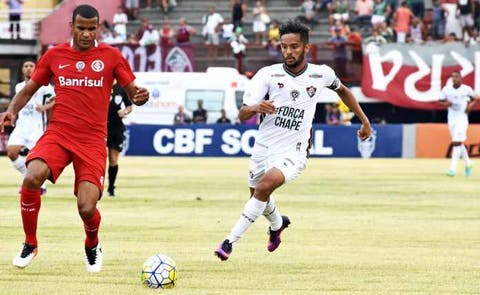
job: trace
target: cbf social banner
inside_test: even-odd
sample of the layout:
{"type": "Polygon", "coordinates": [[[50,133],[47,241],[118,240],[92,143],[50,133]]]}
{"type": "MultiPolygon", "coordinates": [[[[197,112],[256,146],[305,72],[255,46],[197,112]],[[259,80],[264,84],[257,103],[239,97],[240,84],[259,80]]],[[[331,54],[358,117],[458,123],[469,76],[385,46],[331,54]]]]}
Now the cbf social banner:
{"type": "MultiPolygon", "coordinates": [[[[379,46],[371,43],[364,46],[362,86],[362,91],[366,96],[376,98],[402,107],[426,109],[438,109],[441,107],[436,102],[439,98],[442,87],[451,82],[450,76],[453,71],[459,71],[463,77],[463,83],[472,87],[476,93],[480,93],[480,45],[467,46],[459,42],[443,44],[434,43],[430,44],[387,44],[379,46]]],[[[480,103],[475,107],[480,110],[480,103]]]]}
{"type": "MultiPolygon", "coordinates": [[[[125,155],[160,156],[235,157],[247,156],[251,154],[257,132],[256,126],[215,124],[213,125],[194,125],[182,126],[160,125],[127,125],[125,150],[125,155]]],[[[312,132],[312,146],[310,150],[310,156],[317,157],[402,157],[402,125],[374,125],[371,138],[363,142],[358,139],[356,135],[359,125],[344,126],[314,125],[312,132]]]]}

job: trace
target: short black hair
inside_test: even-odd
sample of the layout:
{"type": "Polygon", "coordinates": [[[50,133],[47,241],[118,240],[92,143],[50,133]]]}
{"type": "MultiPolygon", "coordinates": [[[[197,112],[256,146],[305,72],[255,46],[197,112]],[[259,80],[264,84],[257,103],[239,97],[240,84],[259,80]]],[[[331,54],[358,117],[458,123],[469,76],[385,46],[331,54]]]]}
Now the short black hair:
{"type": "Polygon", "coordinates": [[[304,24],[299,21],[295,20],[289,20],[285,23],[282,23],[279,28],[280,33],[280,37],[286,34],[290,34],[291,33],[295,34],[299,34],[301,39],[304,44],[308,44],[309,42],[309,35],[310,29],[304,24]]]}
{"type": "Polygon", "coordinates": [[[96,17],[97,19],[97,24],[99,21],[99,14],[97,10],[97,9],[90,5],[84,4],[85,5],[80,5],[75,8],[72,15],[72,23],[74,23],[76,16],[79,15],[84,18],[90,19],[96,17]]]}
{"type": "Polygon", "coordinates": [[[36,59],[32,58],[33,57],[28,57],[24,59],[23,58],[21,65],[22,63],[22,68],[24,64],[28,62],[32,62],[32,63],[36,64],[36,59]]]}

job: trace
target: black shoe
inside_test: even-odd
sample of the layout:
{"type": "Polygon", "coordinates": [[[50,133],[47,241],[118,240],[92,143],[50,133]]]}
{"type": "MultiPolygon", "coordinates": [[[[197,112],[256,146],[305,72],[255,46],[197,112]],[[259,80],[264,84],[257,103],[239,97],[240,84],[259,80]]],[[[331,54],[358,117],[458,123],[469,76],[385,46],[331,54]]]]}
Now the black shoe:
{"type": "Polygon", "coordinates": [[[232,243],[230,243],[228,239],[227,239],[223,241],[221,245],[220,244],[214,252],[214,253],[217,257],[223,261],[227,260],[232,251],[232,243]]]}
{"type": "Polygon", "coordinates": [[[268,251],[271,252],[275,251],[278,247],[280,245],[281,241],[280,237],[283,230],[288,227],[291,222],[287,216],[282,216],[282,224],[281,228],[275,231],[272,231],[269,227],[269,239],[267,247],[268,251]]]}
{"type": "Polygon", "coordinates": [[[115,187],[115,186],[111,187],[108,187],[108,194],[110,197],[114,197],[115,195],[114,191],[115,187]]]}

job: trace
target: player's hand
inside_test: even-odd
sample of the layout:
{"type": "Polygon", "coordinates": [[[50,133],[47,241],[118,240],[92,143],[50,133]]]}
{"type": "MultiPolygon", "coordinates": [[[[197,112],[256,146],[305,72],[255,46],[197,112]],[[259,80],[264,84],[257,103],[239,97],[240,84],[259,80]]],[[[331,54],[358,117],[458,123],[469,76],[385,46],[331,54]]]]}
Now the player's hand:
{"type": "Polygon", "coordinates": [[[256,105],[256,110],[254,110],[258,113],[272,114],[275,113],[275,106],[273,103],[273,101],[267,100],[266,100],[256,105]]]}
{"type": "Polygon", "coordinates": [[[371,134],[371,127],[369,123],[363,123],[360,128],[357,132],[358,137],[363,141],[369,138],[371,134]]]}
{"type": "Polygon", "coordinates": [[[37,104],[35,109],[37,110],[35,111],[42,112],[46,110],[44,106],[37,104]]]}
{"type": "Polygon", "coordinates": [[[149,99],[149,93],[147,89],[141,87],[135,86],[136,90],[136,92],[132,100],[133,103],[138,106],[144,105],[149,99]]]}
{"type": "Polygon", "coordinates": [[[15,115],[9,112],[2,112],[4,113],[0,113],[0,132],[3,133],[4,131],[4,126],[9,126],[9,125],[13,126],[13,123],[15,119],[15,115]]]}

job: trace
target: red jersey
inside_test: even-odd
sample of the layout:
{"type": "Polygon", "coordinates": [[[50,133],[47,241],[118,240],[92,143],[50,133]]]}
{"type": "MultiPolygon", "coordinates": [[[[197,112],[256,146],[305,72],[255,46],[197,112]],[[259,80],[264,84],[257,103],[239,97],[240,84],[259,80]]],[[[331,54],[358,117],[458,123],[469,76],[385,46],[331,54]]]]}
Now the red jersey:
{"type": "Polygon", "coordinates": [[[74,50],[70,43],[64,43],[50,49],[41,57],[31,78],[35,82],[46,86],[53,78],[56,95],[52,118],[48,128],[84,141],[86,136],[97,135],[106,138],[107,130],[107,120],[109,101],[114,79],[123,87],[132,82],[135,77],[127,61],[117,49],[105,44],[101,44],[83,52],[74,50]]]}

